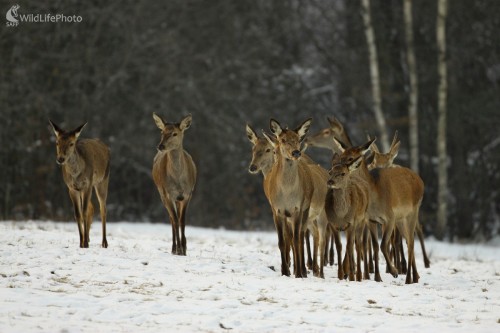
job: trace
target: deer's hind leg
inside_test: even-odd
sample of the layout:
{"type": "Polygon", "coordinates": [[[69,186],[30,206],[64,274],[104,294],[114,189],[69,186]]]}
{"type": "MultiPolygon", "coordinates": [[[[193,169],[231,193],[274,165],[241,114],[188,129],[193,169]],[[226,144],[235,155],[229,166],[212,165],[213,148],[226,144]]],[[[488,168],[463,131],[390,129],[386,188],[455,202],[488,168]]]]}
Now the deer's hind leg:
{"type": "Polygon", "coordinates": [[[95,188],[96,195],[99,203],[100,213],[102,225],[102,244],[101,244],[103,248],[107,248],[108,244],[106,236],[106,225],[107,213],[106,204],[108,189],[109,178],[107,178],[100,183],[96,185],[95,188]]]}

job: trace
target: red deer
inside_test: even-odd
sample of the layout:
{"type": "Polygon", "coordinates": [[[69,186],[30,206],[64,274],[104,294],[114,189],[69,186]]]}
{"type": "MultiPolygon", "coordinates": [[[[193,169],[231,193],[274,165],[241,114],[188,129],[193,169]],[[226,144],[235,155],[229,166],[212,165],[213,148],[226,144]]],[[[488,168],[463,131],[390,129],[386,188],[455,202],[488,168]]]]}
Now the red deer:
{"type": "Polygon", "coordinates": [[[94,211],[91,200],[92,194],[92,189],[94,189],[99,203],[102,226],[102,247],[107,249],[108,245],[106,237],[106,206],[110,169],[110,150],[104,143],[97,139],[78,139],[86,123],[71,131],[65,131],[49,120],[56,137],[57,163],[62,166],[63,179],[69,190],[69,195],[73,205],[74,213],[78,227],[80,238],[80,248],[89,248],[89,235],[94,211]]]}
{"type": "MultiPolygon", "coordinates": [[[[389,255],[389,244],[394,228],[397,228],[402,237],[407,240],[408,260],[408,265],[406,277],[406,283],[417,283],[419,278],[414,257],[414,235],[418,219],[419,209],[423,198],[424,184],[421,178],[415,173],[409,169],[404,167],[375,169],[369,172],[364,159],[358,169],[361,177],[367,181],[370,187],[370,198],[367,212],[370,221],[381,223],[383,227],[383,233],[381,247],[390,272],[395,278],[399,275],[389,255]]],[[[340,157],[341,163],[349,165],[365,154],[369,149],[374,140],[368,142],[360,146],[344,149],[338,141],[334,139],[339,149],[343,151],[340,157]]]]}
{"type": "Polygon", "coordinates": [[[323,272],[325,237],[327,225],[326,215],[324,211],[324,202],[327,189],[325,183],[328,177],[327,172],[319,166],[309,165],[302,160],[301,145],[309,129],[312,120],[309,118],[294,130],[284,128],[274,119],[270,119],[270,128],[276,139],[276,142],[266,136],[275,150],[275,161],[271,170],[264,181],[265,192],[273,210],[276,225],[278,229],[279,245],[282,257],[282,275],[290,275],[289,269],[286,260],[285,250],[287,246],[287,229],[291,234],[295,277],[308,277],[304,261],[303,241],[306,228],[312,229],[315,241],[313,261],[315,261],[314,267],[319,266],[319,272],[314,274],[323,278],[323,272]],[[319,252],[321,265],[317,265],[318,248],[323,250],[319,252]]]}
{"type": "MultiPolygon", "coordinates": [[[[340,158],[336,153],[332,160],[332,167],[329,172],[330,176],[328,183],[329,190],[326,198],[325,207],[330,222],[334,224],[337,229],[346,231],[347,240],[346,253],[344,264],[346,264],[346,271],[349,275],[349,280],[354,281],[354,263],[353,246],[355,241],[357,256],[356,280],[360,281],[363,279],[361,267],[361,257],[366,258],[367,247],[365,246],[367,242],[365,230],[367,219],[367,213],[369,194],[369,187],[366,181],[351,174],[359,167],[363,159],[362,156],[348,165],[340,163],[340,158]]],[[[369,280],[369,270],[367,260],[364,260],[364,278],[369,280]]]]}
{"type": "MultiPolygon", "coordinates": [[[[395,167],[399,167],[399,165],[393,163],[399,151],[400,142],[397,138],[397,132],[396,130],[389,152],[387,153],[381,153],[375,143],[371,144],[371,148],[373,152],[373,158],[372,162],[368,165],[368,169],[371,170],[377,168],[395,167]]],[[[426,252],[422,224],[418,223],[416,227],[416,232],[420,242],[422,252],[424,259],[424,264],[426,268],[430,268],[430,261],[426,252]]],[[[401,256],[404,263],[404,254],[402,252],[401,256]]]]}
{"type": "Polygon", "coordinates": [[[192,120],[191,114],[182,119],[180,123],[173,123],[165,122],[158,114],[153,113],[153,117],[157,126],[161,131],[161,140],[157,147],[158,151],[154,159],[152,173],[154,181],[160,195],[162,201],[167,210],[172,227],[172,253],[179,255],[186,255],[186,242],[185,231],[186,211],[192,195],[196,181],[197,170],[192,158],[183,148],[184,131],[190,127],[192,120]]]}
{"type": "MultiPolygon", "coordinates": [[[[253,129],[247,124],[246,129],[247,137],[253,145],[252,152],[252,160],[249,167],[249,173],[255,173],[262,172],[265,178],[271,170],[274,163],[274,148],[271,144],[268,139],[259,137],[253,129]]],[[[312,269],[317,271],[319,268],[314,266],[310,249],[309,236],[308,238],[309,231],[307,231],[305,236],[308,256],[307,266],[312,269]]],[[[307,154],[302,154],[301,158],[307,165],[317,165],[307,154]]],[[[341,243],[339,233],[336,231],[332,231],[330,227],[328,231],[334,233],[333,236],[337,241],[338,246],[341,250],[341,243]]],[[[287,252],[288,263],[289,261],[289,250],[287,252]]],[[[326,245],[324,249],[328,249],[326,245]]],[[[276,226],[276,227],[278,231],[278,226],[276,226]]]]}

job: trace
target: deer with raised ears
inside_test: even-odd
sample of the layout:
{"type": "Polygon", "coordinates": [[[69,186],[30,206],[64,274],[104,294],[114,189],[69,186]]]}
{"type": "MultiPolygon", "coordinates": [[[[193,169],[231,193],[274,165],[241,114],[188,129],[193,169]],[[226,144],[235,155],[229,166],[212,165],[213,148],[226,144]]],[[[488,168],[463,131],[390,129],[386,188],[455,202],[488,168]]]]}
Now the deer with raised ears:
{"type": "Polygon", "coordinates": [[[356,271],[356,280],[369,279],[369,270],[367,260],[363,260],[364,264],[364,275],[362,275],[361,264],[361,257],[366,258],[367,252],[366,244],[367,242],[365,230],[367,219],[367,212],[369,196],[369,185],[362,179],[351,174],[360,166],[363,158],[362,156],[348,165],[341,163],[339,157],[336,153],[332,160],[332,166],[329,172],[330,178],[327,183],[329,189],[325,203],[325,208],[328,216],[328,220],[339,230],[345,230],[347,239],[345,260],[346,272],[349,276],[350,281],[354,281],[354,271],[356,271]],[[354,249],[354,243],[356,244],[357,259],[355,262],[353,253],[354,249]],[[356,270],[353,269],[356,262],[356,270]]]}
{"type": "Polygon", "coordinates": [[[276,140],[274,140],[263,134],[274,148],[275,154],[275,160],[270,172],[265,178],[264,183],[265,192],[273,210],[276,226],[281,227],[278,231],[280,249],[282,256],[282,275],[290,275],[288,266],[284,264],[286,260],[285,253],[287,238],[287,231],[291,231],[292,241],[291,239],[294,261],[294,271],[296,277],[308,277],[304,262],[303,239],[307,228],[311,229],[315,238],[315,243],[313,261],[313,266],[318,268],[315,272],[316,276],[323,277],[324,250],[325,244],[325,235],[328,222],[324,210],[324,203],[326,192],[325,182],[328,176],[326,171],[317,165],[308,164],[302,160],[301,145],[309,129],[312,120],[309,118],[294,130],[284,128],[274,119],[270,119],[270,128],[276,140]],[[320,265],[317,264],[318,251],[320,256],[320,265]]]}
{"type": "MultiPolygon", "coordinates": [[[[359,169],[359,175],[368,182],[370,189],[369,203],[367,213],[371,222],[377,222],[383,225],[381,249],[391,273],[394,277],[398,277],[398,271],[395,267],[389,255],[389,244],[395,227],[407,242],[408,258],[406,280],[406,284],[418,282],[419,276],[416,267],[414,252],[414,235],[416,226],[418,222],[418,215],[424,192],[424,184],[421,178],[413,171],[405,167],[376,169],[369,171],[363,159],[359,169]]],[[[361,146],[343,149],[340,143],[334,139],[338,146],[343,152],[340,157],[341,163],[349,164],[361,157],[369,150],[374,140],[369,141],[361,146]]]]}
{"type": "MultiPolygon", "coordinates": [[[[249,140],[252,144],[252,160],[248,168],[249,172],[254,174],[260,172],[266,177],[270,171],[274,163],[275,158],[273,145],[271,145],[270,140],[274,140],[269,137],[265,138],[260,138],[251,126],[247,124],[246,127],[246,133],[249,140]]],[[[305,239],[308,257],[307,266],[312,269],[317,271],[319,268],[314,266],[310,248],[310,244],[308,235],[309,231],[306,231],[305,239]]],[[[330,230],[332,237],[336,240],[337,248],[341,247],[340,235],[337,230],[330,230]]],[[[318,165],[310,157],[303,153],[300,159],[309,165],[318,165]]],[[[276,225],[276,231],[283,227],[276,225]]],[[[333,257],[333,251],[331,251],[329,256],[333,257]]],[[[289,263],[288,253],[289,255],[289,250],[286,252],[289,263]]],[[[326,243],[325,250],[327,252],[328,247],[326,243]]],[[[274,218],[276,224],[276,218],[274,218]]],[[[332,266],[333,264],[333,258],[332,260],[332,266]]]]}
{"type": "MultiPolygon", "coordinates": [[[[376,168],[399,167],[401,166],[397,164],[394,164],[394,160],[399,152],[400,142],[397,138],[397,132],[396,130],[389,152],[387,153],[381,153],[378,148],[375,142],[370,146],[374,154],[372,162],[368,165],[368,169],[372,170],[376,168]]],[[[430,261],[426,252],[422,224],[418,223],[416,227],[416,231],[421,247],[422,252],[424,259],[424,266],[429,269],[430,265],[430,261]]],[[[401,257],[404,263],[404,255],[402,252],[401,257]]],[[[369,141],[371,139],[368,137],[369,141]]]]}
{"type": "Polygon", "coordinates": [[[196,181],[197,172],[195,164],[191,156],[183,148],[184,131],[190,127],[192,122],[192,116],[189,115],[182,119],[180,123],[173,123],[165,122],[158,114],[153,113],[153,118],[157,126],[161,131],[161,140],[157,147],[158,151],[154,159],[152,173],[154,181],[160,195],[162,201],[167,210],[172,227],[172,253],[179,255],[186,255],[186,242],[185,231],[186,211],[192,195],[196,181]]]}
{"type": "MultiPolygon", "coordinates": [[[[349,135],[340,121],[335,117],[327,117],[327,119],[329,126],[310,136],[305,140],[305,145],[309,147],[313,147],[322,148],[330,150],[334,153],[342,153],[338,148],[337,144],[334,143],[333,138],[335,138],[342,143],[342,149],[352,147],[352,142],[349,135]]],[[[373,259],[372,248],[368,246],[368,259],[370,272],[374,272],[373,259]]],[[[374,226],[369,226],[370,229],[374,226]]],[[[330,250],[330,254],[333,252],[330,250]]]]}
{"type": "Polygon", "coordinates": [[[75,218],[78,225],[80,240],[80,248],[89,248],[89,235],[94,211],[91,201],[93,187],[99,203],[102,226],[102,247],[107,249],[108,245],[106,237],[106,203],[108,188],[110,169],[110,150],[104,143],[97,139],[78,139],[86,123],[71,131],[65,131],[49,120],[56,137],[57,163],[62,166],[63,179],[69,190],[69,195],[73,205],[75,218]]]}
{"type": "MultiPolygon", "coordinates": [[[[395,164],[393,164],[394,160],[398,154],[400,146],[400,142],[398,139],[398,132],[396,131],[394,135],[393,140],[391,144],[390,149],[388,153],[381,153],[377,146],[375,142],[372,143],[371,148],[373,153],[373,157],[372,161],[368,166],[368,170],[372,170],[376,168],[382,168],[398,166],[395,164]]],[[[371,140],[370,136],[368,134],[368,140],[371,140]]]]}

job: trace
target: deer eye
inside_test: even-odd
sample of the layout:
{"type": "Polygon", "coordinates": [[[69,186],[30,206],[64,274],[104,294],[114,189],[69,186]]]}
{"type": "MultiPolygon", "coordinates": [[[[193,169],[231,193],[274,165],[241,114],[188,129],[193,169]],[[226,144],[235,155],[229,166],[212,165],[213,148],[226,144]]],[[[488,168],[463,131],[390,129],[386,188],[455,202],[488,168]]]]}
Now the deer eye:
{"type": "Polygon", "coordinates": [[[176,135],[177,137],[177,133],[176,133],[171,134],[175,137],[176,135]]]}
{"type": "Polygon", "coordinates": [[[266,149],[266,153],[270,152],[271,150],[272,149],[268,148],[266,149]]]}
{"type": "Polygon", "coordinates": [[[69,146],[72,147],[74,146],[74,143],[70,143],[69,146]]]}
{"type": "Polygon", "coordinates": [[[341,176],[344,177],[345,176],[345,172],[341,173],[341,176]]]}

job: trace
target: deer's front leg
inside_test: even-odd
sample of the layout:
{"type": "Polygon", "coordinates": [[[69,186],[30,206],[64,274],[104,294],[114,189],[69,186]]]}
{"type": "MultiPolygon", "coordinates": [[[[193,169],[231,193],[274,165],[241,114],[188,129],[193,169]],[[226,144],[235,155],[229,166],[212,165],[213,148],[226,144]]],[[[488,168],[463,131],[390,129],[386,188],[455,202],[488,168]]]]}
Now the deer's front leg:
{"type": "Polygon", "coordinates": [[[79,243],[80,248],[84,248],[84,229],[83,224],[84,226],[83,218],[81,201],[80,194],[79,192],[73,190],[69,190],[69,195],[73,205],[75,219],[77,223],[79,232],[80,245],[79,243]]]}
{"type": "Polygon", "coordinates": [[[83,247],[88,249],[89,245],[89,236],[92,216],[93,214],[91,214],[90,209],[93,213],[93,207],[91,207],[91,200],[92,188],[88,189],[87,189],[81,193],[82,203],[82,216],[84,231],[84,242],[83,247]]]}

